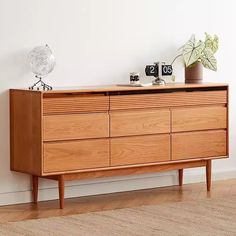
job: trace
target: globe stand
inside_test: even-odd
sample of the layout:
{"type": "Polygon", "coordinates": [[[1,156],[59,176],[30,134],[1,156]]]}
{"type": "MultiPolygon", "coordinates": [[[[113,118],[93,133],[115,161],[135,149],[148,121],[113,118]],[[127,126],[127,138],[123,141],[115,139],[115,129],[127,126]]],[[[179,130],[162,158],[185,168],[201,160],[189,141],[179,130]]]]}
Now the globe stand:
{"type": "Polygon", "coordinates": [[[40,90],[42,88],[44,90],[52,90],[52,87],[48,85],[42,81],[42,77],[38,77],[37,74],[35,77],[39,79],[35,84],[32,85],[34,86],[29,87],[29,90],[35,90],[33,89],[40,90]]]}

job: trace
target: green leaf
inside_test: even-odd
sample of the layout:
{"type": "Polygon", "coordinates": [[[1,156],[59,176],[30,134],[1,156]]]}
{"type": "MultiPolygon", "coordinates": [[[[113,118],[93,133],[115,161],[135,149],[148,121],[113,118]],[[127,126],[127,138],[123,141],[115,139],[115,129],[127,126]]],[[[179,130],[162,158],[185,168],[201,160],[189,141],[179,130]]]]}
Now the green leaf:
{"type": "Polygon", "coordinates": [[[217,71],[217,62],[215,57],[214,56],[213,52],[208,48],[206,48],[202,53],[201,59],[200,57],[202,63],[205,68],[215,71],[217,71]]]}
{"type": "Polygon", "coordinates": [[[219,39],[217,35],[216,36],[215,34],[213,39],[209,34],[205,33],[205,47],[211,49],[212,52],[215,53],[217,53],[215,52],[219,49],[218,48],[219,39]]]}
{"type": "Polygon", "coordinates": [[[198,61],[200,57],[205,46],[205,45],[202,41],[198,41],[198,43],[196,43],[195,35],[192,35],[189,41],[184,45],[183,50],[183,56],[185,64],[187,67],[192,64],[198,61]]]}

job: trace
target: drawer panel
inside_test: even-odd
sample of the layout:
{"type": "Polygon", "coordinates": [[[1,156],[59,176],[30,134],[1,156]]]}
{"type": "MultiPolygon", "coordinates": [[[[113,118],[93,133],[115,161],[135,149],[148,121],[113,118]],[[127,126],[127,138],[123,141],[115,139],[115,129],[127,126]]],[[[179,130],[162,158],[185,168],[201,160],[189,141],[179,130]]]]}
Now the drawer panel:
{"type": "Polygon", "coordinates": [[[212,157],[223,156],[227,156],[227,142],[226,131],[222,130],[216,131],[206,131],[196,132],[180,133],[172,134],[172,160],[188,159],[195,158],[212,157]]]}
{"type": "Polygon", "coordinates": [[[125,109],[140,108],[148,108],[178,106],[196,105],[209,104],[227,104],[227,91],[210,91],[188,92],[182,92],[164,93],[150,94],[130,95],[110,96],[110,109],[113,110],[125,109]]]}
{"type": "Polygon", "coordinates": [[[44,141],[66,140],[75,139],[97,138],[104,137],[109,137],[109,117],[108,113],[90,113],[88,114],[79,114],[57,115],[51,115],[43,117],[43,131],[44,141]]]}
{"type": "Polygon", "coordinates": [[[127,165],[138,164],[150,163],[154,163],[164,161],[170,161],[170,135],[166,134],[162,135],[157,135],[143,136],[131,137],[111,138],[111,166],[127,165]]]}
{"type": "Polygon", "coordinates": [[[78,96],[72,95],[74,96],[51,97],[43,98],[43,114],[53,114],[70,113],[91,112],[107,111],[109,108],[109,97],[107,96],[102,95],[92,96],[78,96]]]}
{"type": "Polygon", "coordinates": [[[180,108],[172,109],[172,132],[190,131],[195,130],[200,130],[215,129],[226,128],[227,126],[227,108],[222,106],[214,106],[210,107],[204,107],[184,108],[180,108]]]}
{"type": "Polygon", "coordinates": [[[170,133],[170,111],[167,109],[159,109],[161,110],[155,109],[139,109],[141,110],[125,111],[117,111],[111,112],[110,116],[111,120],[111,136],[113,137],[118,136],[141,135],[147,134],[170,133]]]}
{"type": "Polygon", "coordinates": [[[75,170],[80,170],[84,169],[93,168],[105,167],[109,166],[109,139],[98,139],[96,140],[86,140],[76,141],[60,142],[56,142],[44,143],[44,164],[43,168],[45,173],[52,172],[67,172],[75,170]]]}

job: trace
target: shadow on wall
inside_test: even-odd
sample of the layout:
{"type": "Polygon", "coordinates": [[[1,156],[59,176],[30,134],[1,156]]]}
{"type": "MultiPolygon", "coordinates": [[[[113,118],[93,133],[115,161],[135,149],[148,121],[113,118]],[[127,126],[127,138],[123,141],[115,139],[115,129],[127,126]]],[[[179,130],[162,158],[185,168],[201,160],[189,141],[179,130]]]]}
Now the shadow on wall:
{"type": "Polygon", "coordinates": [[[10,123],[9,118],[9,91],[7,90],[0,92],[0,117],[0,131],[1,129],[0,136],[0,163],[1,163],[0,167],[0,171],[1,173],[5,172],[5,173],[9,171],[10,163],[9,157],[10,153],[10,146],[9,141],[10,137],[9,124],[10,123]]]}

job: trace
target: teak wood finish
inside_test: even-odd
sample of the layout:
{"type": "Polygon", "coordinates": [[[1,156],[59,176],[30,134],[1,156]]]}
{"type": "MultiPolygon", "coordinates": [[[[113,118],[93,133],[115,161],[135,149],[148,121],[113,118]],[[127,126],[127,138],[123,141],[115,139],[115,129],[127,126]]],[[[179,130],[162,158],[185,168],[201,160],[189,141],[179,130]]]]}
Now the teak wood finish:
{"type": "Polygon", "coordinates": [[[34,91],[11,89],[10,94],[11,160],[11,170],[32,175],[32,191],[33,201],[37,203],[38,183],[39,177],[58,181],[60,204],[60,208],[64,208],[64,182],[70,180],[147,173],[162,171],[179,170],[179,186],[183,185],[183,169],[206,166],[207,190],[210,191],[211,185],[211,159],[228,158],[228,86],[224,84],[170,84],[165,86],[154,86],[139,88],[113,86],[107,87],[89,87],[73,89],[58,89],[50,91],[34,91]]]}
{"type": "Polygon", "coordinates": [[[163,161],[170,161],[170,137],[167,133],[162,135],[154,135],[140,136],[128,137],[112,138],[110,142],[111,144],[110,149],[111,147],[111,166],[117,166],[137,164],[152,163],[163,161]]]}
{"type": "Polygon", "coordinates": [[[217,105],[219,106],[210,106],[202,107],[204,106],[199,107],[189,108],[180,108],[172,109],[172,132],[176,132],[200,130],[219,129],[226,129],[227,127],[227,108],[224,106],[217,105]]]}
{"type": "Polygon", "coordinates": [[[44,159],[43,168],[45,173],[64,172],[74,170],[79,170],[93,168],[105,167],[109,167],[109,139],[95,139],[93,140],[85,140],[62,142],[48,142],[44,144],[44,159]]]}
{"type": "Polygon", "coordinates": [[[109,117],[108,113],[93,113],[91,114],[81,114],[53,115],[47,115],[43,116],[43,136],[44,134],[43,141],[53,141],[78,139],[101,138],[109,137],[109,117]]]}
{"type": "Polygon", "coordinates": [[[227,153],[226,146],[226,131],[222,130],[215,130],[211,131],[199,131],[195,132],[179,133],[172,134],[172,160],[187,159],[202,157],[217,156],[223,156],[227,153]]]}
{"type": "Polygon", "coordinates": [[[166,133],[170,132],[170,109],[141,109],[139,110],[133,110],[129,111],[125,110],[119,111],[114,111],[110,112],[110,120],[111,128],[110,126],[111,133],[111,137],[138,135],[166,133]]]}

